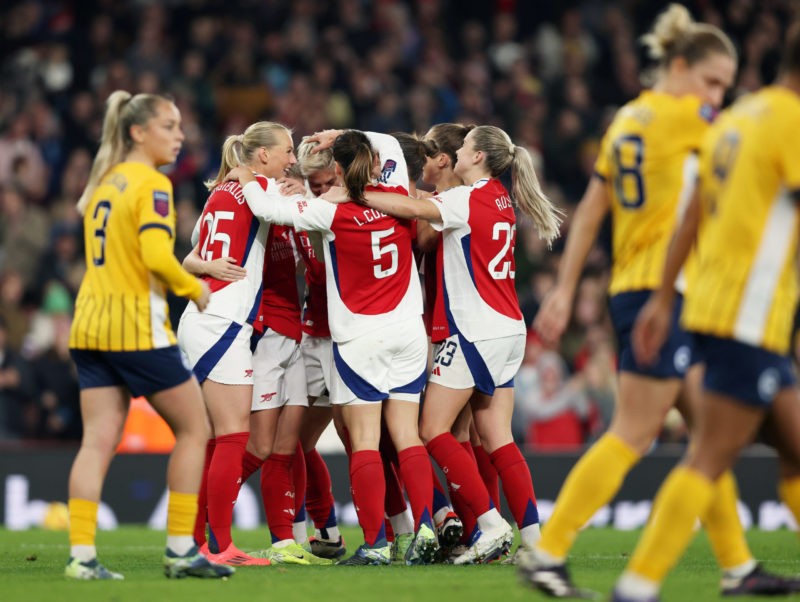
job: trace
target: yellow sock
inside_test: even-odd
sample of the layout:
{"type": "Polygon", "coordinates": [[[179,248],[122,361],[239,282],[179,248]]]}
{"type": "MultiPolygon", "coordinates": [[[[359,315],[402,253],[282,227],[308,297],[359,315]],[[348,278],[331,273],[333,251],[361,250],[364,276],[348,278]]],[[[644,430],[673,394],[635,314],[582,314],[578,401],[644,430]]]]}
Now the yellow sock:
{"type": "Polygon", "coordinates": [[[680,465],[672,471],[661,487],[656,497],[649,521],[633,554],[626,570],[649,580],[660,584],[670,570],[677,562],[692,538],[696,519],[700,516],[704,516],[714,494],[714,484],[701,473],[680,465]]]}
{"type": "Polygon", "coordinates": [[[743,529],[738,516],[736,505],[738,497],[738,491],[735,479],[730,470],[722,474],[715,484],[711,503],[703,520],[703,525],[706,530],[715,555],[721,568],[725,570],[740,566],[753,559],[751,552],[745,538],[743,529]]]}
{"type": "Polygon", "coordinates": [[[787,479],[782,479],[779,483],[778,489],[780,498],[789,509],[797,522],[800,524],[800,476],[787,479]]]}
{"type": "Polygon", "coordinates": [[[92,501],[80,499],[69,499],[68,503],[69,523],[69,538],[71,546],[80,545],[94,546],[96,533],[98,503],[92,501]]]}
{"type": "Polygon", "coordinates": [[[542,529],[542,536],[536,547],[555,559],[564,560],[573,544],[578,532],[597,510],[610,501],[618,491],[624,478],[640,457],[638,453],[615,435],[607,433],[596,442],[571,470],[558,496],[553,514],[542,529]]]}
{"type": "Polygon", "coordinates": [[[169,496],[167,518],[167,532],[168,536],[176,536],[193,535],[195,520],[198,509],[198,494],[181,493],[170,491],[169,496]]]}

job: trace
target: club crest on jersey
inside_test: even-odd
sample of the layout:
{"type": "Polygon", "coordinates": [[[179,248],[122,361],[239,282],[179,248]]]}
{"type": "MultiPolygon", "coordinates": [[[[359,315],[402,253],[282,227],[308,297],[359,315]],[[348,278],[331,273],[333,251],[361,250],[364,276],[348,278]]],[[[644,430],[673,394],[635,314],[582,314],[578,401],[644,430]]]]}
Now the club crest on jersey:
{"type": "Polygon", "coordinates": [[[165,191],[153,190],[153,208],[155,212],[162,217],[167,217],[169,213],[169,193],[165,191]]]}
{"type": "Polygon", "coordinates": [[[718,112],[714,107],[708,104],[703,104],[700,109],[699,113],[701,118],[707,122],[711,123],[715,119],[718,112]]]}
{"type": "Polygon", "coordinates": [[[381,175],[379,181],[384,184],[386,184],[393,173],[395,172],[397,165],[396,161],[389,159],[383,164],[381,175]]]}

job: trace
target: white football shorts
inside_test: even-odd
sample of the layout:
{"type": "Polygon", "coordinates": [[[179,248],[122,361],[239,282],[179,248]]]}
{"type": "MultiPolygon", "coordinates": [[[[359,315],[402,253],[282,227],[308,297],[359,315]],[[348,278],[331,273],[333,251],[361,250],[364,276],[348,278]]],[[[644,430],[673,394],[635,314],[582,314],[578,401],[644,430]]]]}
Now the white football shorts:
{"type": "Polygon", "coordinates": [[[335,369],[332,375],[331,402],[335,404],[353,404],[377,402],[388,398],[418,402],[427,377],[427,338],[422,318],[420,317],[414,322],[400,322],[391,324],[346,342],[333,344],[333,352],[335,369]]]}
{"type": "Polygon", "coordinates": [[[460,333],[456,333],[437,345],[434,351],[434,361],[429,381],[454,389],[474,388],[487,395],[493,395],[495,388],[513,386],[513,379],[519,369],[524,355],[526,338],[524,334],[472,342],[467,341],[460,333]]]}
{"type": "Polygon", "coordinates": [[[299,345],[295,340],[268,329],[259,339],[253,353],[253,365],[254,373],[251,411],[279,408],[288,405],[308,405],[305,370],[299,345]]]}
{"type": "Polygon", "coordinates": [[[214,382],[231,385],[253,385],[253,374],[252,353],[250,347],[252,328],[250,324],[239,324],[227,318],[208,314],[191,312],[181,316],[177,332],[178,343],[199,382],[209,379],[214,382]]]}
{"type": "Polygon", "coordinates": [[[317,398],[314,402],[315,407],[330,407],[329,393],[331,386],[331,374],[333,370],[332,341],[331,337],[320,337],[303,334],[300,346],[304,363],[308,395],[317,398]]]}

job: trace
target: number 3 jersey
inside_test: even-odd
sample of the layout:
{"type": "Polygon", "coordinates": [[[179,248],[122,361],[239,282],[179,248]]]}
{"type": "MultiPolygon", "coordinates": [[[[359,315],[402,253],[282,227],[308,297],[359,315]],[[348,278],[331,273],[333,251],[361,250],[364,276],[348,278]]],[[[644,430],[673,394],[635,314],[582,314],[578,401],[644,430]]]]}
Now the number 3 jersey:
{"type": "Polygon", "coordinates": [[[457,330],[470,342],[524,334],[526,330],[520,309],[514,283],[515,272],[514,251],[516,233],[515,214],[510,196],[498,179],[482,179],[469,186],[459,186],[438,194],[431,199],[438,204],[442,222],[432,222],[432,226],[443,233],[443,296],[448,323],[451,334],[457,330]]]}
{"type": "Polygon", "coordinates": [[[697,171],[697,154],[712,117],[712,110],[695,96],[687,95],[680,97],[647,90],[619,110],[604,136],[594,171],[605,183],[611,204],[613,230],[613,263],[609,294],[658,288],[668,245],[678,220],[694,190],[697,171]]]}
{"type": "MultiPolygon", "coordinates": [[[[215,187],[211,192],[199,220],[199,237],[197,241],[201,258],[207,262],[223,257],[232,257],[238,265],[246,269],[247,273],[243,279],[233,282],[217,280],[208,276],[203,276],[212,293],[209,304],[204,313],[229,319],[239,324],[252,323],[258,315],[261,300],[265,247],[270,225],[257,218],[252,212],[245,200],[239,182],[227,181],[215,187]]],[[[264,189],[278,189],[275,181],[257,175],[257,185],[264,189]]],[[[189,303],[184,314],[198,312],[195,303],[189,303]]]]}
{"type": "Polygon", "coordinates": [[[75,316],[70,334],[70,348],[105,351],[144,351],[175,345],[175,339],[167,312],[166,287],[171,288],[176,294],[197,297],[199,286],[197,279],[181,268],[173,255],[163,258],[165,270],[160,279],[151,273],[143,258],[143,247],[160,241],[147,240],[148,236],[169,236],[163,252],[171,251],[175,236],[175,211],[172,201],[172,185],[165,175],[142,163],[126,162],[115,166],[103,177],[88,204],[83,219],[86,250],[86,271],[75,305],[75,316]]]}

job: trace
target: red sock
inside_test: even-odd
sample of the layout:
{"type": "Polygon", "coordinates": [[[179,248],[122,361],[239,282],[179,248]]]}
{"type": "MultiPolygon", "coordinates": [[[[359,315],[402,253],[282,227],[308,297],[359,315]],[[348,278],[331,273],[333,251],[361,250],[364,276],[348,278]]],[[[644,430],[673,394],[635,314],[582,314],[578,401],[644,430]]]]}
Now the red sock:
{"type": "Polygon", "coordinates": [[[240,432],[216,437],[214,452],[209,468],[207,483],[207,496],[208,518],[210,533],[209,549],[214,553],[225,551],[231,543],[231,528],[234,504],[237,498],[241,483],[242,465],[242,460],[249,437],[249,432],[240,432]]]}
{"type": "Polygon", "coordinates": [[[432,473],[428,468],[430,461],[428,453],[424,446],[419,445],[404,449],[398,453],[400,471],[409,499],[415,524],[415,532],[423,524],[433,527],[432,521],[433,485],[432,473]]]}
{"type": "Polygon", "coordinates": [[[242,462],[242,483],[246,482],[263,464],[264,460],[245,450],[242,462]]]}
{"type": "Polygon", "coordinates": [[[372,546],[381,538],[385,538],[384,515],[385,481],[383,477],[383,469],[380,454],[377,450],[363,450],[352,453],[350,462],[351,491],[366,544],[372,546]]]}
{"type": "Polygon", "coordinates": [[[328,528],[337,525],[330,475],[326,463],[316,448],[305,453],[305,462],[307,474],[306,509],[313,521],[316,529],[328,528]]]}
{"type": "Polygon", "coordinates": [[[201,546],[206,543],[207,503],[207,486],[208,474],[215,447],[215,439],[209,439],[207,443],[201,483],[198,495],[198,512],[196,518],[194,530],[194,538],[197,545],[201,546]]]}
{"type": "Polygon", "coordinates": [[[452,434],[448,432],[436,437],[428,443],[427,448],[430,454],[437,462],[447,476],[449,482],[457,487],[458,493],[475,516],[479,516],[488,511],[491,506],[490,497],[481,479],[476,464],[452,434]]]}
{"type": "Polygon", "coordinates": [[[307,485],[307,478],[306,467],[303,449],[300,443],[298,443],[292,465],[293,479],[295,495],[295,516],[294,514],[295,521],[299,521],[302,514],[302,519],[305,520],[305,501],[307,485]]]}
{"type": "Polygon", "coordinates": [[[478,446],[472,446],[473,453],[481,476],[496,508],[500,510],[500,499],[498,473],[492,462],[491,458],[482,445],[478,446]]]}
{"type": "Polygon", "coordinates": [[[390,517],[406,511],[407,505],[404,497],[403,490],[396,471],[394,465],[383,457],[382,461],[383,467],[383,474],[386,486],[385,501],[385,509],[386,515],[390,517]]]}
{"type": "Polygon", "coordinates": [[[490,456],[492,462],[503,484],[503,490],[510,509],[520,529],[539,522],[537,505],[530,472],[527,464],[517,445],[512,442],[494,451],[490,456]]]}
{"type": "Polygon", "coordinates": [[[279,541],[293,538],[292,528],[295,509],[295,495],[292,472],[292,463],[295,455],[277,454],[273,453],[265,460],[261,474],[261,491],[268,525],[273,543],[279,541]]]}

